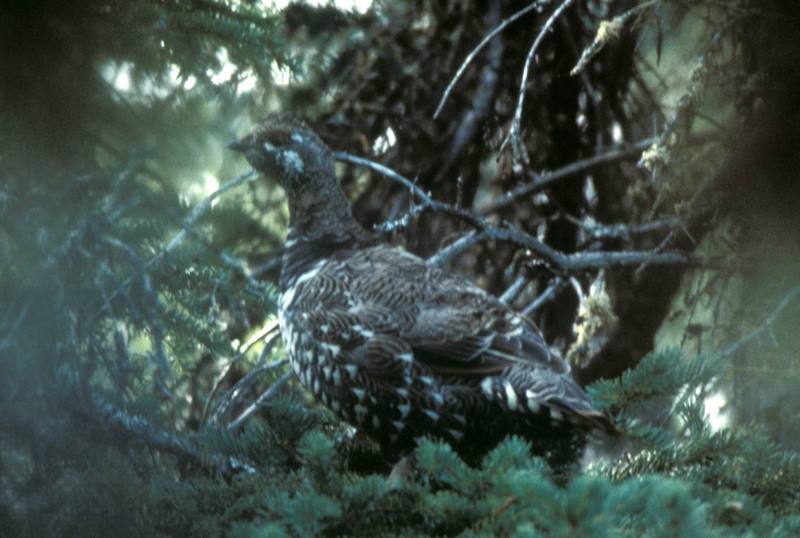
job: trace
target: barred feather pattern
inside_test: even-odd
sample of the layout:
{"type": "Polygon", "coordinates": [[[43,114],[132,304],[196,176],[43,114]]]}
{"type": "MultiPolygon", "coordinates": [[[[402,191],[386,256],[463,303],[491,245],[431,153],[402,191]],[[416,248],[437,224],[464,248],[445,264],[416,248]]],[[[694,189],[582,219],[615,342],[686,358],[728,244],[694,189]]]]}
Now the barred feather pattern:
{"type": "MultiPolygon", "coordinates": [[[[531,439],[532,430],[553,423],[569,423],[604,429],[612,428],[607,418],[592,407],[584,391],[570,378],[568,365],[549,350],[532,322],[462,277],[434,268],[410,253],[385,245],[344,248],[323,259],[313,255],[314,243],[298,241],[286,253],[287,266],[296,269],[284,275],[279,311],[281,327],[293,367],[303,385],[339,416],[386,446],[411,447],[415,438],[425,434],[444,438],[455,444],[486,442],[486,434],[500,423],[517,425],[511,429],[531,439]],[[310,262],[297,264],[296,260],[305,258],[310,262]]],[[[509,427],[501,427],[497,437],[508,432],[509,427]]]]}
{"type": "Polygon", "coordinates": [[[571,439],[576,426],[615,431],[610,419],[593,408],[583,390],[571,379],[568,365],[548,348],[533,323],[466,279],[431,266],[423,260],[399,248],[385,244],[357,223],[335,174],[332,153],[311,129],[291,118],[270,115],[254,132],[228,146],[243,153],[255,169],[278,181],[287,193],[291,224],[285,248],[280,287],[279,320],[291,363],[302,384],[333,412],[377,440],[388,452],[401,452],[413,446],[416,438],[428,434],[450,440],[462,454],[472,451],[476,456],[508,434],[518,434],[543,447],[545,438],[571,439]]]}

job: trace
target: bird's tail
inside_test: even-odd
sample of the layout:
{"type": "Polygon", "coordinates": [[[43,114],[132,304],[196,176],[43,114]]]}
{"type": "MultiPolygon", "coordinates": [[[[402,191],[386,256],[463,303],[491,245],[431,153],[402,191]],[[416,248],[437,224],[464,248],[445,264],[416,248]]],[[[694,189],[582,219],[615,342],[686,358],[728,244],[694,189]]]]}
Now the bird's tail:
{"type": "Polygon", "coordinates": [[[546,402],[551,410],[551,415],[557,414],[573,424],[589,429],[602,431],[610,435],[620,435],[621,433],[611,417],[595,408],[584,390],[570,377],[564,384],[565,389],[563,394],[546,402]]]}

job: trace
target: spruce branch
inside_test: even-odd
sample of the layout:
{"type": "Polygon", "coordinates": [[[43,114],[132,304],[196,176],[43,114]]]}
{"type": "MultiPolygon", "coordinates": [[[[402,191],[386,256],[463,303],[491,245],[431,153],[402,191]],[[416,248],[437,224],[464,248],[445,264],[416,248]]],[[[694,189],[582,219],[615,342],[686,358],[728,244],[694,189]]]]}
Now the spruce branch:
{"type": "Polygon", "coordinates": [[[139,272],[142,280],[142,287],[146,301],[147,311],[143,320],[149,328],[150,335],[159,374],[156,378],[156,384],[161,392],[167,397],[171,397],[171,391],[168,386],[167,380],[171,371],[164,347],[164,337],[165,331],[161,319],[161,307],[159,299],[153,288],[151,279],[146,264],[134,249],[119,239],[106,235],[101,239],[108,245],[125,253],[139,272]]]}
{"type": "Polygon", "coordinates": [[[143,416],[131,414],[110,402],[94,391],[90,391],[90,397],[93,410],[92,417],[103,424],[111,427],[141,441],[146,445],[155,450],[172,454],[180,458],[188,460],[202,467],[210,467],[216,470],[225,477],[231,477],[237,474],[255,475],[262,474],[260,470],[244,456],[238,455],[228,455],[220,452],[204,453],[195,440],[159,428],[143,416]]]}
{"type": "MultiPolygon", "coordinates": [[[[163,248],[144,263],[144,268],[149,269],[157,264],[178,247],[183,242],[198,219],[208,211],[217,198],[226,192],[256,177],[255,171],[251,170],[233,178],[222,185],[216,190],[210,194],[194,207],[182,224],[181,229],[163,248]]],[[[140,271],[127,277],[106,299],[100,310],[104,310],[110,307],[111,302],[138,277],[145,273],[140,271]]]]}

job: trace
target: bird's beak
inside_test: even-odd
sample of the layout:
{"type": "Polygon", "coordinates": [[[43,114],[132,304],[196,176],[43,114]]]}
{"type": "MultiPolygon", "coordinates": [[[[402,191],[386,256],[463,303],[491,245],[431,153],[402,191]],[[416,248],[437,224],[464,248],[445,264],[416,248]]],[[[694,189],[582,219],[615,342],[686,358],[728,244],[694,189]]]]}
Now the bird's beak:
{"type": "Polygon", "coordinates": [[[240,140],[235,140],[227,144],[227,148],[239,152],[244,152],[248,148],[248,144],[242,139],[238,139],[240,140]]]}

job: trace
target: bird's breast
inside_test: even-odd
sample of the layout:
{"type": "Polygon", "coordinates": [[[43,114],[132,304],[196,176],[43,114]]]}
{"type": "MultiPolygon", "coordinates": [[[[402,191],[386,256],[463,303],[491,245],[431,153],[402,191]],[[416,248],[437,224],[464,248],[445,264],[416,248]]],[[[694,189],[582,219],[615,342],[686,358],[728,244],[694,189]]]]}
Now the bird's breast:
{"type": "Polygon", "coordinates": [[[346,361],[342,349],[335,343],[317,341],[304,325],[293,318],[295,316],[303,317],[303,313],[296,313],[287,316],[285,312],[280,312],[279,317],[280,326],[284,343],[291,366],[300,383],[320,401],[341,418],[351,422],[358,422],[352,410],[358,404],[357,393],[353,391],[353,387],[358,386],[360,373],[357,366],[346,361]]]}

